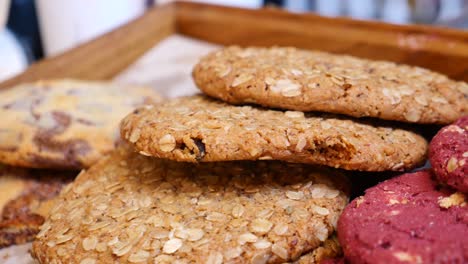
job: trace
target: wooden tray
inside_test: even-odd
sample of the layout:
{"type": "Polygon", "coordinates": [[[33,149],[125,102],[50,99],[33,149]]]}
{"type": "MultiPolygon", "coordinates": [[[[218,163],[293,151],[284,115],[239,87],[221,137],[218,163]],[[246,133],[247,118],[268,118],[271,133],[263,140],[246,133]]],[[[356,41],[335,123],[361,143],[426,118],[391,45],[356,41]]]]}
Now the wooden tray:
{"type": "MultiPolygon", "coordinates": [[[[323,50],[335,53],[345,53],[367,58],[388,60],[426,67],[446,74],[453,78],[468,81],[468,33],[456,30],[418,26],[400,26],[374,22],[357,21],[340,18],[326,18],[311,14],[293,14],[275,9],[249,10],[183,2],[177,2],[172,4],[156,7],[150,10],[143,16],[105,35],[80,46],[61,55],[43,60],[34,64],[23,73],[0,84],[0,89],[22,82],[53,78],[77,78],[94,80],[113,79],[125,70],[146,52],[156,46],[161,41],[174,34],[183,35],[193,38],[218,44],[259,45],[263,46],[280,45],[288,45],[302,48],[323,50]]],[[[34,263],[27,252],[30,244],[0,250],[0,263],[29,264],[34,263]]],[[[160,52],[152,53],[151,59],[160,58],[161,63],[156,67],[169,67],[160,52]]],[[[379,179],[373,176],[363,178],[361,174],[359,178],[369,184],[379,179]]],[[[183,71],[185,76],[176,79],[188,78],[182,84],[190,82],[189,70],[187,66],[183,71]]],[[[167,89],[165,85],[157,85],[171,91],[174,87],[167,89]]],[[[173,48],[169,44],[163,52],[173,48]]],[[[128,75],[126,70],[123,75],[128,75]]],[[[196,47],[192,45],[189,49],[196,47]]]]}
{"type": "Polygon", "coordinates": [[[219,44],[257,45],[259,46],[286,45],[309,49],[315,49],[338,53],[344,53],[366,58],[387,60],[425,67],[443,73],[455,79],[468,81],[468,32],[449,29],[413,25],[409,26],[393,25],[378,22],[358,21],[342,18],[327,18],[311,14],[294,14],[274,9],[250,10],[186,2],[176,2],[171,4],[154,7],[143,16],[111,32],[58,56],[46,59],[33,64],[23,73],[0,84],[0,89],[23,82],[41,79],[70,77],[93,80],[110,79],[124,69],[157,43],[172,34],[180,34],[219,44]]]}

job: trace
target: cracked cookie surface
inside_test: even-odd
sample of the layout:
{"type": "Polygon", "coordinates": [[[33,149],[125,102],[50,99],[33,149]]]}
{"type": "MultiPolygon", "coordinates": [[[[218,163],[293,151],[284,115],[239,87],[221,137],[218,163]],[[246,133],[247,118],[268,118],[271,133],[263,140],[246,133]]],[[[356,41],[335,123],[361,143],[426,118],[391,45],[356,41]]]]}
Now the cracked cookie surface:
{"type": "Polygon", "coordinates": [[[46,218],[55,198],[66,184],[72,181],[77,172],[65,171],[31,170],[6,166],[0,164],[0,248],[6,247],[16,244],[21,244],[32,241],[46,218]]]}
{"type": "Polygon", "coordinates": [[[138,106],[159,101],[160,97],[150,88],[123,86],[111,83],[89,82],[73,80],[55,80],[24,84],[0,91],[0,115],[2,119],[0,123],[0,162],[15,166],[39,168],[55,168],[78,169],[88,167],[103,155],[111,151],[119,139],[118,126],[120,119],[133,110],[138,106]]]}
{"type": "Polygon", "coordinates": [[[322,52],[279,47],[267,48],[251,48],[230,47],[214,52],[202,58],[193,71],[194,80],[199,88],[208,95],[236,104],[253,103],[268,107],[302,111],[320,111],[362,117],[366,116],[415,123],[429,123],[448,124],[468,113],[468,83],[451,81],[446,76],[426,69],[382,61],[373,61],[350,56],[338,55],[322,52]]]}
{"type": "Polygon", "coordinates": [[[435,135],[430,144],[429,158],[432,166],[438,179],[454,188],[463,192],[468,193],[468,116],[467,116],[460,119],[453,124],[443,128],[435,135]]]}
{"type": "Polygon", "coordinates": [[[66,263],[249,263],[273,263],[318,261],[323,258],[335,256],[338,251],[336,242],[330,241],[339,215],[347,203],[349,188],[347,179],[337,171],[308,165],[284,163],[275,161],[206,163],[183,163],[143,156],[128,150],[120,149],[77,177],[76,181],[61,193],[57,204],[44,224],[33,245],[33,256],[41,263],[61,262],[66,263]]]}
{"type": "Polygon", "coordinates": [[[355,199],[346,207],[339,220],[338,227],[338,236],[346,258],[351,263],[468,263],[468,216],[467,197],[455,190],[441,187],[431,170],[427,170],[402,175],[381,183],[365,191],[365,195],[355,199]]]}
{"type": "Polygon", "coordinates": [[[409,169],[421,163],[425,158],[427,143],[421,136],[405,130],[367,124],[362,121],[327,115],[321,115],[292,111],[277,111],[247,106],[233,106],[201,95],[174,99],[149,109],[141,108],[126,117],[121,124],[121,136],[137,148],[141,154],[181,161],[197,162],[214,161],[271,159],[292,162],[317,164],[352,170],[376,171],[409,169]]]}

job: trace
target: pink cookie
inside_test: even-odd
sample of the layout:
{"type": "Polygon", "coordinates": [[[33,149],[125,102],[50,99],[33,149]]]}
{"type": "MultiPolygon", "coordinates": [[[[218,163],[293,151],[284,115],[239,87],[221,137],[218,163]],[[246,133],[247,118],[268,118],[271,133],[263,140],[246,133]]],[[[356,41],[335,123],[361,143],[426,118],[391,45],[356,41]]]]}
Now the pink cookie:
{"type": "Polygon", "coordinates": [[[430,161],[439,180],[456,189],[463,192],[468,193],[468,116],[465,116],[454,123],[441,129],[432,140],[430,144],[430,154],[429,152],[430,161]]]}
{"type": "Polygon", "coordinates": [[[432,170],[425,170],[414,173],[409,173],[383,182],[367,190],[364,195],[353,200],[345,209],[338,222],[338,237],[346,259],[348,263],[384,263],[388,264],[399,263],[468,263],[468,208],[466,195],[448,188],[443,188],[436,179],[432,170]]]}

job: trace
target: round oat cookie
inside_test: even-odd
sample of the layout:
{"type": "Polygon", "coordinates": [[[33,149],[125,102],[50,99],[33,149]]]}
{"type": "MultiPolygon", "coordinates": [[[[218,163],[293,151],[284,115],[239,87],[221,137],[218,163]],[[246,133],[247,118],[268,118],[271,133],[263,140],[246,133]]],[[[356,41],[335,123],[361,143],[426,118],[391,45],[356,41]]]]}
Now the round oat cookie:
{"type": "Polygon", "coordinates": [[[332,236],[338,218],[348,199],[348,181],[336,171],[316,168],[309,165],[283,163],[274,161],[206,163],[181,163],[139,155],[132,151],[120,150],[79,175],[71,187],[62,192],[59,201],[42,227],[33,245],[33,256],[41,263],[231,263],[281,263],[298,260],[303,255],[320,248],[327,251],[322,257],[332,257],[337,250],[330,250],[325,241],[332,236]]]}
{"type": "Polygon", "coordinates": [[[57,80],[53,81],[43,81],[20,85],[0,92],[0,115],[2,119],[0,123],[0,162],[16,166],[39,168],[55,168],[78,169],[88,167],[104,154],[112,150],[119,139],[118,126],[121,119],[136,107],[145,104],[159,101],[160,97],[149,88],[122,86],[116,84],[100,82],[88,82],[73,80],[57,80]]]}
{"type": "Polygon", "coordinates": [[[423,162],[428,144],[421,136],[405,130],[367,124],[362,121],[322,115],[306,114],[302,112],[286,112],[269,110],[247,106],[234,106],[202,96],[194,96],[174,99],[150,109],[139,109],[126,117],[121,124],[121,137],[134,145],[141,154],[181,161],[198,162],[240,160],[254,160],[271,159],[292,162],[317,164],[352,170],[363,170],[376,171],[409,169],[423,162]]]}
{"type": "Polygon", "coordinates": [[[462,192],[468,193],[468,116],[466,116],[449,126],[442,128],[432,140],[430,144],[430,148],[429,155],[431,164],[434,169],[436,175],[439,180],[462,192]]]}
{"type": "Polygon", "coordinates": [[[71,171],[56,171],[27,169],[7,166],[0,164],[0,248],[7,247],[16,244],[21,244],[32,241],[46,218],[55,198],[63,187],[74,179],[78,173],[71,171]]]}
{"type": "Polygon", "coordinates": [[[317,111],[344,114],[356,117],[371,117],[415,123],[430,123],[447,124],[468,113],[468,84],[461,82],[455,82],[440,74],[426,69],[382,61],[375,61],[342,55],[335,55],[323,52],[301,50],[293,48],[252,48],[229,47],[203,57],[193,70],[193,77],[198,87],[208,95],[236,104],[255,103],[263,106],[301,111],[317,111]]]}
{"type": "Polygon", "coordinates": [[[440,186],[431,170],[426,170],[413,173],[405,174],[381,183],[367,190],[364,195],[352,201],[345,209],[339,220],[338,227],[338,237],[343,248],[344,254],[349,263],[468,263],[468,216],[467,197],[460,192],[440,186]]]}

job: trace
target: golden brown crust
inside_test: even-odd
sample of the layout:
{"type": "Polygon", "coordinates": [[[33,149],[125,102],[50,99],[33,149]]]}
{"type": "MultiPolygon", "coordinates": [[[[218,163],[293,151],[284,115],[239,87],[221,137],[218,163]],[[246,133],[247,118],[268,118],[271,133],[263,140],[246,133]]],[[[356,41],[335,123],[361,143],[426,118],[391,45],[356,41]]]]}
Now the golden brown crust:
{"type": "Polygon", "coordinates": [[[321,263],[322,260],[336,258],[342,256],[342,250],[340,245],[336,236],[333,236],[327,240],[323,242],[321,246],[306,254],[300,257],[297,261],[293,262],[295,264],[306,264],[321,263]]]}
{"type": "Polygon", "coordinates": [[[280,263],[297,260],[304,254],[324,246],[323,242],[332,235],[338,217],[347,202],[347,180],[336,171],[316,168],[308,165],[283,163],[274,161],[207,163],[199,164],[175,162],[147,157],[121,150],[78,176],[77,180],[61,194],[60,201],[42,227],[33,245],[33,256],[41,263],[61,262],[66,263],[133,263],[137,262],[164,263],[242,263],[262,261],[268,263],[280,263]]]}
{"type": "Polygon", "coordinates": [[[291,48],[251,48],[229,47],[219,51],[211,53],[200,60],[193,70],[194,79],[198,87],[207,94],[235,104],[255,103],[263,106],[301,111],[319,111],[343,114],[359,117],[367,116],[414,123],[430,123],[447,124],[468,113],[468,87],[466,83],[452,81],[445,76],[422,68],[396,64],[391,62],[367,60],[349,56],[331,54],[323,52],[302,50],[291,48]]]}
{"type": "Polygon", "coordinates": [[[247,106],[233,106],[201,96],[193,96],[171,100],[150,109],[138,109],[124,119],[121,124],[121,135],[142,154],[179,161],[199,162],[237,160],[251,160],[272,159],[292,162],[317,164],[352,170],[380,171],[410,169],[424,161],[428,143],[420,136],[405,130],[381,126],[374,126],[361,121],[333,116],[306,114],[299,112],[269,110],[247,106]]]}
{"type": "Polygon", "coordinates": [[[150,88],[124,86],[101,82],[88,82],[72,80],[55,80],[23,84],[0,92],[0,115],[2,119],[0,126],[0,161],[9,165],[39,168],[72,168],[77,169],[88,167],[104,154],[112,150],[119,139],[117,127],[120,120],[137,106],[147,103],[160,101],[160,97],[150,88]]]}
{"type": "Polygon", "coordinates": [[[16,244],[20,244],[32,241],[34,237],[39,231],[39,227],[43,224],[44,220],[48,215],[50,205],[66,183],[70,182],[76,174],[72,172],[58,172],[29,170],[1,165],[0,168],[0,199],[2,203],[0,207],[0,248],[16,244]]]}

